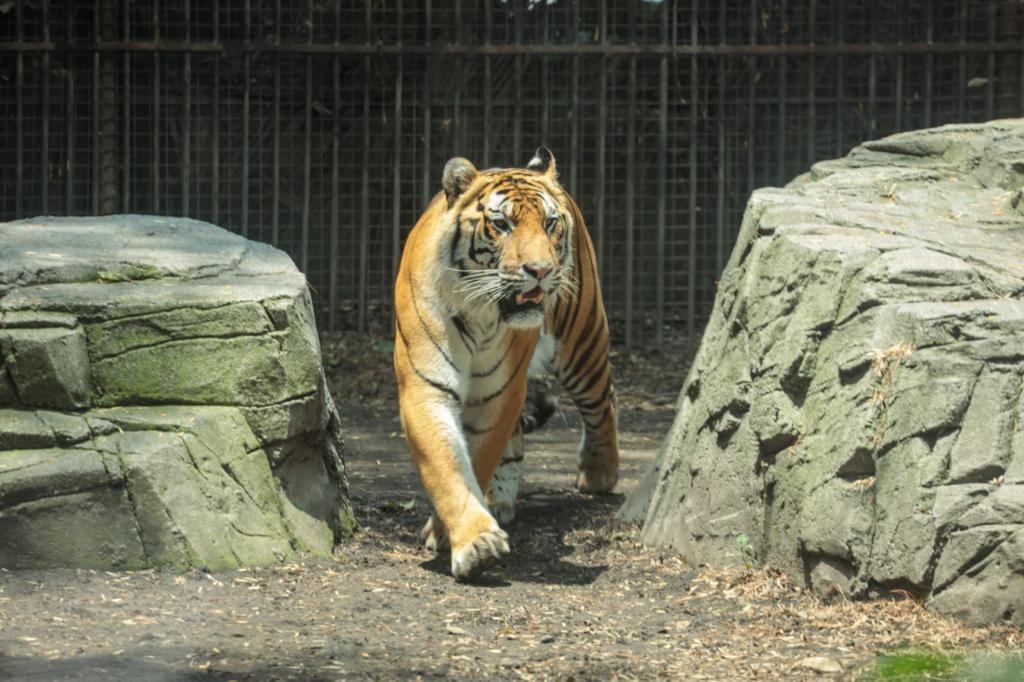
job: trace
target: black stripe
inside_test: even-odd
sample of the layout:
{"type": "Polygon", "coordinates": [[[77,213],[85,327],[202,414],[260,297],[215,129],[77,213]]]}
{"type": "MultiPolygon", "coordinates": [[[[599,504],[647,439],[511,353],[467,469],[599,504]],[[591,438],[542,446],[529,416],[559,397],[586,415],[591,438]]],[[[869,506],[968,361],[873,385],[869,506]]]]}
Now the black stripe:
{"type": "Polygon", "coordinates": [[[601,338],[602,326],[596,323],[597,317],[591,317],[586,324],[577,335],[572,351],[561,365],[563,371],[561,376],[570,376],[569,368],[575,366],[579,358],[584,347],[588,344],[590,345],[584,354],[584,358],[592,349],[592,345],[595,338],[601,338]]]}
{"type": "Polygon", "coordinates": [[[455,390],[441,382],[432,379],[426,375],[416,366],[408,349],[409,345],[406,337],[402,329],[400,322],[396,318],[396,326],[403,343],[409,365],[420,379],[432,387],[448,395],[461,405],[462,399],[455,390]]]}
{"type": "Polygon", "coordinates": [[[415,366],[410,358],[409,360],[410,364],[417,376],[437,390],[448,395],[457,403],[461,404],[461,398],[453,389],[446,385],[431,379],[425,375],[415,366]]]}
{"type": "Polygon", "coordinates": [[[416,289],[412,276],[411,268],[408,273],[410,292],[410,296],[412,300],[413,306],[421,325],[425,330],[427,335],[437,350],[449,365],[458,372],[458,368],[452,359],[444,349],[440,343],[435,337],[426,323],[421,313],[417,302],[416,289]]]}
{"type": "Polygon", "coordinates": [[[467,403],[467,405],[478,406],[486,403],[503,393],[517,375],[524,362],[531,353],[527,350],[523,355],[517,365],[504,384],[497,391],[478,400],[467,403]]]}
{"type": "MultiPolygon", "coordinates": [[[[457,257],[458,246],[460,242],[462,233],[461,224],[461,220],[458,220],[454,229],[454,234],[450,249],[451,250],[450,257],[450,261],[453,266],[458,266],[457,257]]],[[[460,267],[460,276],[465,275],[463,274],[460,267]]]]}
{"type": "Polygon", "coordinates": [[[611,381],[609,380],[602,392],[597,398],[589,399],[581,396],[577,399],[574,398],[574,403],[580,412],[589,412],[593,413],[597,407],[608,404],[610,400],[610,393],[611,381]]]}
{"type": "MultiPolygon", "coordinates": [[[[600,374],[601,368],[608,366],[606,353],[597,353],[592,356],[593,344],[588,349],[586,354],[582,355],[577,362],[565,375],[560,377],[563,385],[568,391],[578,393],[583,391],[579,387],[580,383],[591,377],[595,373],[600,374]]],[[[598,335],[595,339],[596,344],[600,342],[602,335],[598,335]]]]}
{"type": "Polygon", "coordinates": [[[476,343],[474,338],[468,329],[464,321],[458,313],[451,318],[453,323],[456,327],[462,341],[468,350],[472,353],[476,347],[476,343]],[[472,347],[470,344],[472,341],[472,347]]]}
{"type": "MultiPolygon", "coordinates": [[[[576,277],[579,289],[578,294],[573,300],[574,306],[572,313],[572,322],[567,318],[563,318],[562,322],[557,331],[557,336],[561,338],[567,327],[571,330],[579,308],[582,303],[584,282],[582,280],[582,257],[580,245],[583,240],[577,240],[577,244],[574,252],[573,273],[576,277]]],[[[577,223],[576,230],[581,231],[582,227],[577,223]]],[[[592,283],[596,288],[596,279],[592,279],[592,283]]]]}
{"type": "MultiPolygon", "coordinates": [[[[498,368],[505,364],[505,359],[509,354],[509,350],[507,347],[504,353],[502,353],[502,357],[494,367],[486,371],[478,374],[474,372],[472,376],[476,378],[488,377],[498,371],[498,368]]],[[[508,345],[511,347],[511,343],[508,345]]]]}
{"type": "MultiPolygon", "coordinates": [[[[560,327],[557,334],[560,339],[563,335],[568,329],[570,332],[575,325],[576,318],[578,317],[579,310],[582,305],[582,295],[576,297],[573,302],[574,304],[571,314],[568,318],[563,319],[563,323],[560,327]]],[[[595,308],[596,310],[596,292],[592,298],[592,315],[595,308]]],[[[579,283],[582,287],[582,282],[579,283]]]]}
{"type": "MultiPolygon", "coordinates": [[[[496,320],[492,329],[488,337],[478,344],[479,347],[483,348],[488,346],[494,339],[497,335],[501,328],[500,322],[496,320]]],[[[511,341],[509,345],[511,346],[511,341]]]]}
{"type": "Polygon", "coordinates": [[[478,229],[471,230],[469,253],[470,258],[480,264],[486,264],[493,260],[494,251],[493,247],[485,244],[484,246],[478,248],[477,243],[477,237],[478,229]],[[487,254],[489,258],[487,263],[481,261],[476,257],[480,254],[487,254]]]}
{"type": "MultiPolygon", "coordinates": [[[[584,289],[588,283],[583,280],[583,247],[584,241],[582,237],[584,229],[583,222],[583,216],[580,212],[580,208],[572,204],[573,237],[578,238],[575,242],[575,247],[572,251],[572,274],[577,282],[577,294],[572,300],[573,306],[570,318],[563,316],[561,325],[558,329],[557,337],[561,338],[566,329],[571,330],[575,325],[575,319],[579,313],[586,293],[584,289]]],[[[592,306],[597,306],[597,272],[595,259],[589,284],[594,289],[592,306]]],[[[590,257],[594,258],[593,250],[590,257]]],[[[566,315],[570,314],[566,310],[566,315]]]]}
{"type": "MultiPolygon", "coordinates": [[[[593,333],[592,329],[595,325],[600,330],[600,325],[596,325],[594,323],[597,311],[597,298],[595,294],[592,298],[592,304],[587,319],[588,324],[577,337],[575,346],[570,356],[562,366],[563,368],[574,364],[577,356],[588,334],[593,333]]],[[[578,304],[573,313],[573,323],[570,327],[570,331],[575,324],[575,320],[580,307],[578,304]]],[[[599,332],[597,338],[603,336],[599,332]]],[[[565,373],[559,373],[565,376],[565,373]]]]}
{"type": "Polygon", "coordinates": [[[582,385],[575,386],[572,388],[566,388],[576,394],[585,395],[590,391],[603,375],[603,364],[599,360],[594,366],[588,367],[586,372],[581,373],[580,379],[576,382],[583,381],[582,385]]]}
{"type": "Polygon", "coordinates": [[[611,416],[611,413],[609,409],[605,409],[600,414],[600,416],[596,422],[589,421],[585,415],[582,419],[587,427],[589,427],[592,432],[598,431],[608,420],[611,416]]]}

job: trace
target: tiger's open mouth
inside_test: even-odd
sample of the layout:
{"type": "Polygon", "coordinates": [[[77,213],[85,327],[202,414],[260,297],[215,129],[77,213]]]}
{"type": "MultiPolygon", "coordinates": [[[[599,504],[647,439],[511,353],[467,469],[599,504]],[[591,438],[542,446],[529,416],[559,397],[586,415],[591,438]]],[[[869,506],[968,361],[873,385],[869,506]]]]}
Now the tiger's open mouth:
{"type": "Polygon", "coordinates": [[[543,311],[543,304],[545,296],[545,292],[538,286],[526,292],[521,292],[509,297],[500,299],[498,303],[500,312],[505,319],[509,319],[514,316],[524,313],[540,312],[543,311]]]}
{"type": "Polygon", "coordinates": [[[514,298],[515,304],[521,306],[528,303],[538,304],[542,302],[545,294],[543,290],[538,286],[524,293],[517,294],[514,298]]]}

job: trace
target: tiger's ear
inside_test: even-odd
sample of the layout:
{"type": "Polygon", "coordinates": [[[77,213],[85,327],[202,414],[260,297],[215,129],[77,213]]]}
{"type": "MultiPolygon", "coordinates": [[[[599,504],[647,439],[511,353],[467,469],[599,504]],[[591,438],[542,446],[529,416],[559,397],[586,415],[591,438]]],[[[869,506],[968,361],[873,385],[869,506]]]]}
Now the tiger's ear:
{"type": "Polygon", "coordinates": [[[469,186],[476,177],[478,172],[475,166],[465,158],[456,157],[449,160],[444,166],[442,182],[449,208],[455,201],[469,186]]]}
{"type": "Polygon", "coordinates": [[[548,148],[541,146],[536,151],[534,156],[527,165],[527,169],[543,173],[548,176],[553,178],[557,176],[556,166],[554,156],[548,148]]]}

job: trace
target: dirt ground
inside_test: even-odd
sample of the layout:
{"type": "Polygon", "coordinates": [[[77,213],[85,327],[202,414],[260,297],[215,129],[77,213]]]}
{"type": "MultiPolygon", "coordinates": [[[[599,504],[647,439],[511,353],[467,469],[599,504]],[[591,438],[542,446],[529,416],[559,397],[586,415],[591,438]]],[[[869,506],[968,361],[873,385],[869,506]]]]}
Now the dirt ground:
{"type": "Polygon", "coordinates": [[[345,422],[351,492],[362,530],[339,549],[336,559],[222,573],[155,571],[124,573],[82,570],[0,572],[0,680],[295,680],[456,678],[463,679],[637,679],[872,678],[877,654],[894,649],[1015,650],[1024,644],[1021,631],[1006,628],[970,629],[931,615],[913,600],[867,603],[824,600],[798,589],[772,570],[708,569],[688,565],[676,556],[639,545],[636,529],[616,523],[615,511],[651,461],[673,417],[673,403],[695,346],[691,340],[678,338],[662,352],[616,356],[623,449],[622,478],[617,494],[592,498],[572,491],[579,422],[569,408],[528,439],[527,471],[517,517],[509,527],[513,555],[475,584],[457,584],[448,574],[447,557],[436,557],[419,546],[416,533],[430,511],[399,433],[387,338],[338,334],[324,340],[325,357],[345,422]]]}

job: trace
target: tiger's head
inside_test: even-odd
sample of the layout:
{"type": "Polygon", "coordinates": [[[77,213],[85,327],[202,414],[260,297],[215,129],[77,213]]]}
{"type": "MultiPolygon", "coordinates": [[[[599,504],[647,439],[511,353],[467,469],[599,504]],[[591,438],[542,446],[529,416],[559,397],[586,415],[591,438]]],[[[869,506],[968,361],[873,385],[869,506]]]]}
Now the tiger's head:
{"type": "Polygon", "coordinates": [[[454,232],[450,244],[450,269],[457,276],[453,290],[456,307],[465,312],[494,309],[501,320],[513,327],[526,328],[541,326],[548,309],[560,295],[571,294],[575,285],[572,275],[572,230],[574,223],[573,203],[558,182],[554,157],[546,147],[540,147],[525,169],[512,168],[478,171],[471,162],[461,157],[448,160],[443,173],[444,193],[454,232]]]}

